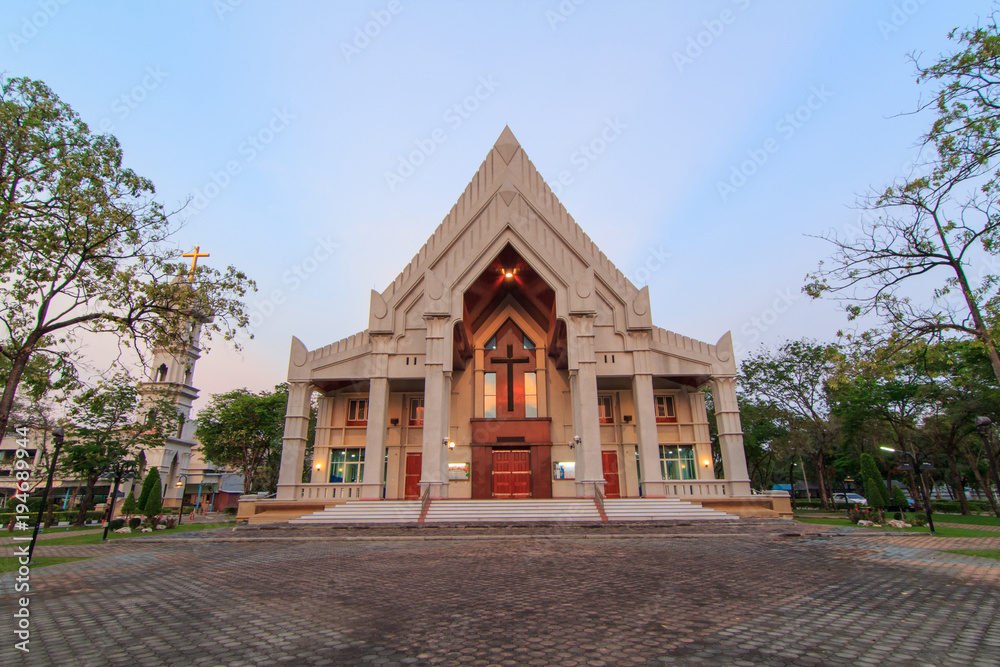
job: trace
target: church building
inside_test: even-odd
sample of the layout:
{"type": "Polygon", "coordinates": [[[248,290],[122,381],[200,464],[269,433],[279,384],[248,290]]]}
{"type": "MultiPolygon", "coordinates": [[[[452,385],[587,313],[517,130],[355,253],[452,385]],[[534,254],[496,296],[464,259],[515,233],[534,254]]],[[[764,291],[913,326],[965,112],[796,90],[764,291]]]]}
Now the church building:
{"type": "Polygon", "coordinates": [[[648,287],[638,288],[605,256],[562,206],[506,127],[456,204],[413,259],[382,292],[371,291],[368,327],[355,335],[312,350],[293,336],[288,370],[289,400],[276,500],[327,504],[345,500],[574,498],[677,498],[705,504],[751,498],[735,389],[736,362],[730,333],[711,345],[655,326],[648,287]],[[714,397],[723,474],[717,475],[703,390],[709,386],[714,397]],[[312,396],[319,406],[309,481],[302,483],[312,396]]]}

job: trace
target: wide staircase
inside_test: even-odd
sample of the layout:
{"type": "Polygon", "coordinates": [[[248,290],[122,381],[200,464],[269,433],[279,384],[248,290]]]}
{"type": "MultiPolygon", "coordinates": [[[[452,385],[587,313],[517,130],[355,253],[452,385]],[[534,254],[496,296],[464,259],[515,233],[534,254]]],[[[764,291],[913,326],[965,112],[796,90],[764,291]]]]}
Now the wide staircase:
{"type": "MultiPolygon", "coordinates": [[[[602,522],[602,517],[593,499],[519,499],[515,500],[439,500],[428,503],[423,523],[521,523],[602,522]]],[[[421,501],[350,501],[289,521],[294,524],[363,524],[420,523],[421,501]]],[[[605,515],[610,522],[644,521],[738,520],[738,517],[678,499],[609,499],[604,501],[605,515]]]]}

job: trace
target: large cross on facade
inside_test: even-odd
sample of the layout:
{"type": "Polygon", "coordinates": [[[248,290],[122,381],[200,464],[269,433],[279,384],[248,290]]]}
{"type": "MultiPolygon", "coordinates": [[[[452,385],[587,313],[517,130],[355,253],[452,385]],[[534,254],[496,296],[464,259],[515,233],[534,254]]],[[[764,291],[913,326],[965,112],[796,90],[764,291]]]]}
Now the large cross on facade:
{"type": "Polygon", "coordinates": [[[197,244],[193,253],[186,253],[181,256],[187,258],[188,257],[192,258],[192,263],[189,278],[192,282],[194,278],[196,264],[199,257],[207,257],[211,256],[207,253],[199,253],[200,247],[197,244]]]}
{"type": "Polygon", "coordinates": [[[513,345],[507,345],[507,354],[506,358],[500,357],[493,357],[489,360],[494,363],[505,363],[507,367],[507,389],[508,411],[513,411],[514,399],[514,390],[513,386],[514,376],[514,364],[527,363],[531,360],[526,357],[513,358],[513,345]]]}

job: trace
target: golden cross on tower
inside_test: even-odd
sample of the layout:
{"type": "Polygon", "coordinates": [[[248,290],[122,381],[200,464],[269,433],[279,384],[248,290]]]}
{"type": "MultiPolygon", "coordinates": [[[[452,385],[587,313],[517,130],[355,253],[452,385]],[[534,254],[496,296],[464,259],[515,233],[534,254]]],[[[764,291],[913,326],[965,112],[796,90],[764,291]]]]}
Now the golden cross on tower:
{"type": "Polygon", "coordinates": [[[208,257],[211,255],[207,253],[199,253],[200,246],[196,245],[195,249],[193,253],[186,253],[181,256],[184,257],[192,257],[192,263],[189,278],[192,282],[194,278],[195,268],[199,257],[208,257]]]}

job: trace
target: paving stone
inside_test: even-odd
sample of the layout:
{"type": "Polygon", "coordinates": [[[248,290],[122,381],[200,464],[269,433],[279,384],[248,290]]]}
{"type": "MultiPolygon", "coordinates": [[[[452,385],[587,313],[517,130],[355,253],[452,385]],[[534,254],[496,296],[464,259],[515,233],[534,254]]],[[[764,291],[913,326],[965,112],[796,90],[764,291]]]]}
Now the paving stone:
{"type": "MultiPolygon", "coordinates": [[[[933,538],[773,522],[740,522],[732,526],[517,527],[431,530],[398,529],[211,531],[192,539],[134,539],[93,546],[39,546],[38,555],[92,555],[92,560],[49,567],[32,573],[32,652],[25,657],[6,642],[0,646],[0,665],[300,664],[305,665],[638,665],[671,664],[741,665],[876,664],[986,665],[1000,663],[1000,563],[940,552],[940,548],[999,548],[1000,538],[933,538]]],[[[0,603],[7,609],[15,596],[12,574],[0,576],[0,603]]]]}

